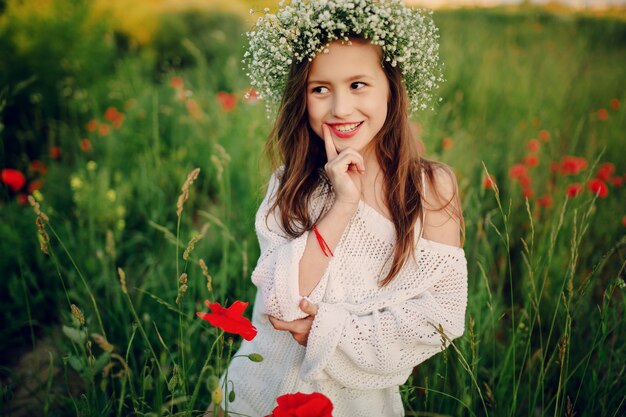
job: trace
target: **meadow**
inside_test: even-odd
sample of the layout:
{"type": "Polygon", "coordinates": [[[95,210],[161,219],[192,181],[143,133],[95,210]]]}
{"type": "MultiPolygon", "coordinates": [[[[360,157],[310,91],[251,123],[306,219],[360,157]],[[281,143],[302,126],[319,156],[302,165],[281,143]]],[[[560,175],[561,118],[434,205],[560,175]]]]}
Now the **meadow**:
{"type": "MultiPolygon", "coordinates": [[[[0,408],[6,416],[192,416],[201,415],[212,400],[236,395],[236,386],[220,387],[217,380],[230,360],[256,360],[260,358],[231,358],[242,338],[220,331],[195,315],[206,310],[205,299],[228,307],[236,300],[252,303],[256,292],[249,278],[259,253],[253,217],[272,171],[263,147],[271,126],[263,105],[250,91],[241,62],[250,17],[239,11],[262,6],[263,1],[227,2],[238,5],[148,15],[154,22],[129,24],[96,12],[101,2],[62,0],[29,3],[8,0],[0,9],[0,122],[2,185],[0,193],[0,321],[0,408]]],[[[428,157],[450,164],[458,177],[466,226],[464,246],[468,260],[469,295],[465,334],[445,351],[417,367],[401,391],[408,416],[620,416],[626,414],[626,325],[625,321],[626,183],[626,19],[526,8],[441,10],[433,15],[439,27],[446,82],[438,92],[441,99],[434,109],[413,116],[428,157]]]]}

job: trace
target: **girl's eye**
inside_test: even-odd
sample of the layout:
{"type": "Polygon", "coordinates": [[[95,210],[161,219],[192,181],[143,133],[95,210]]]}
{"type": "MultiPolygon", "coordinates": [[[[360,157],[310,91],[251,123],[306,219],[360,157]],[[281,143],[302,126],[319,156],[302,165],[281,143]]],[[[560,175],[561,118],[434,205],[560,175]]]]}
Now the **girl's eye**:
{"type": "Polygon", "coordinates": [[[351,84],[351,88],[354,89],[359,89],[364,87],[365,85],[365,83],[361,82],[354,82],[351,84]]]}
{"type": "Polygon", "coordinates": [[[312,90],[313,93],[323,94],[328,92],[328,88],[323,86],[317,86],[319,87],[314,87],[312,90]]]}

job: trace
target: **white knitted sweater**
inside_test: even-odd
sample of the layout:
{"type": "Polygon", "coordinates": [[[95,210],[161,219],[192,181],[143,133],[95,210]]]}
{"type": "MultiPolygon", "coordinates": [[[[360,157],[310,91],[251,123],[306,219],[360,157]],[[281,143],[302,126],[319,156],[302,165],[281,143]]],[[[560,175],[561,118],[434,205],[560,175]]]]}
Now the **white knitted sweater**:
{"type": "MultiPolygon", "coordinates": [[[[414,260],[410,259],[395,279],[388,286],[380,287],[377,282],[388,272],[395,241],[395,228],[388,219],[364,202],[360,203],[341,239],[322,279],[309,298],[319,309],[312,326],[306,347],[300,346],[288,332],[274,330],[266,316],[271,315],[288,321],[306,316],[299,308],[298,270],[308,236],[308,232],[295,239],[284,236],[276,213],[267,216],[278,184],[275,173],[270,181],[267,194],[256,215],[256,231],[259,239],[261,254],[251,279],[258,288],[252,320],[258,331],[257,337],[249,342],[244,341],[237,355],[260,353],[265,359],[260,363],[254,363],[245,358],[234,358],[228,369],[229,389],[235,388],[236,400],[228,405],[229,411],[255,417],[268,415],[275,406],[275,399],[285,393],[318,391],[329,397],[334,405],[333,417],[380,417],[404,415],[399,390],[415,366],[442,350],[442,337],[435,328],[441,325],[447,337],[453,339],[463,334],[467,299],[467,269],[463,249],[427,240],[416,230],[417,247],[414,260]]],[[[313,213],[320,213],[332,195],[324,197],[319,192],[312,202],[313,213]]]]}

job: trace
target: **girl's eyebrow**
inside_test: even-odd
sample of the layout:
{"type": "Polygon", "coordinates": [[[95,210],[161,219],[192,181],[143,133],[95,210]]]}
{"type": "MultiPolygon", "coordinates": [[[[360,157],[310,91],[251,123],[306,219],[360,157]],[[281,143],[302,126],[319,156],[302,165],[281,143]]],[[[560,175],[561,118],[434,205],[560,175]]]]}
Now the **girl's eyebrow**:
{"type": "MultiPolygon", "coordinates": [[[[374,77],[364,74],[360,74],[358,75],[352,76],[342,81],[346,83],[357,81],[356,80],[370,79],[370,80],[374,79],[374,77]]],[[[329,81],[323,80],[319,80],[311,79],[313,80],[308,80],[307,85],[314,84],[333,84],[329,81]]]]}

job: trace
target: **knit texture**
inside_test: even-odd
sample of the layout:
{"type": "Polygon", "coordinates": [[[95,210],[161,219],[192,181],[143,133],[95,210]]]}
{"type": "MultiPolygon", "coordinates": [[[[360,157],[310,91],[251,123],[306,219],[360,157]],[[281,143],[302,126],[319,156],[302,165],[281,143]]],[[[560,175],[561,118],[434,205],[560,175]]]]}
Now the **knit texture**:
{"type": "MultiPolygon", "coordinates": [[[[333,417],[380,417],[404,415],[398,387],[406,381],[414,367],[446,347],[446,338],[451,340],[463,335],[467,300],[467,267],[463,249],[423,239],[417,224],[415,257],[409,259],[395,279],[387,286],[381,287],[377,284],[389,272],[395,243],[395,231],[392,222],[362,201],[347,227],[319,284],[308,298],[320,307],[310,332],[306,349],[296,343],[288,332],[273,329],[266,316],[271,315],[284,320],[294,320],[305,316],[298,306],[301,299],[298,289],[299,262],[305,249],[308,232],[295,239],[286,237],[280,226],[278,213],[269,213],[278,184],[277,173],[271,178],[267,194],[256,215],[256,228],[261,250],[259,261],[251,277],[258,290],[253,313],[253,322],[258,329],[258,336],[250,342],[243,342],[238,355],[260,353],[264,358],[262,363],[254,363],[242,358],[236,358],[229,367],[228,378],[233,384],[237,399],[229,405],[229,410],[253,416],[265,416],[275,407],[275,398],[285,393],[319,391],[329,397],[334,405],[333,417]]],[[[318,193],[312,202],[312,212],[318,216],[334,196],[318,193]]]]}

